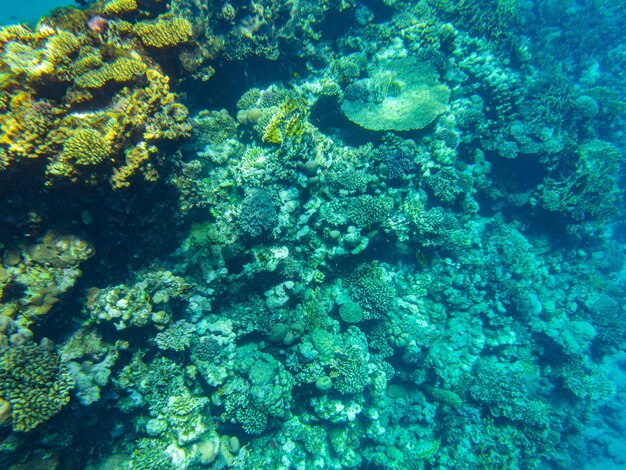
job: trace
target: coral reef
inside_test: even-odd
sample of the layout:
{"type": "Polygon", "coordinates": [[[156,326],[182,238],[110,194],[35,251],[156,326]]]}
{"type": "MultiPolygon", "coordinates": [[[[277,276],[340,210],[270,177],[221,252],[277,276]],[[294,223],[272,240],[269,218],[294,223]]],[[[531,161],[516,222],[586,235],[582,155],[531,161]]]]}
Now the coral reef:
{"type": "Polygon", "coordinates": [[[40,321],[55,305],[63,294],[71,289],[82,273],[78,266],[95,254],[93,248],[84,240],[73,235],[67,235],[49,231],[37,242],[3,249],[2,277],[0,275],[0,292],[2,292],[0,307],[3,314],[13,317],[23,326],[28,326],[33,322],[40,321]]]}
{"type": "Polygon", "coordinates": [[[443,0],[365,2],[334,0],[229,2],[110,0],[57,10],[34,26],[14,25],[0,28],[0,446],[1,468],[136,468],[140,469],[255,468],[464,468],[616,468],[624,464],[626,361],[624,206],[624,14],[620,2],[580,2],[562,9],[554,2],[443,0]]]}

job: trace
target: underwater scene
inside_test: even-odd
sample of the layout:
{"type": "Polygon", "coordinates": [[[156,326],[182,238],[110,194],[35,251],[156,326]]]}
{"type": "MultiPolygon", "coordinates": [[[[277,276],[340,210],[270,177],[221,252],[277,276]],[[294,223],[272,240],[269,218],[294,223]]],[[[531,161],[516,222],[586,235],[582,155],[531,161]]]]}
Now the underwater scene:
{"type": "Polygon", "coordinates": [[[623,0],[389,0],[44,0],[0,3],[0,303],[0,468],[11,470],[394,469],[569,469],[626,469],[626,44],[626,5],[623,0]]]}

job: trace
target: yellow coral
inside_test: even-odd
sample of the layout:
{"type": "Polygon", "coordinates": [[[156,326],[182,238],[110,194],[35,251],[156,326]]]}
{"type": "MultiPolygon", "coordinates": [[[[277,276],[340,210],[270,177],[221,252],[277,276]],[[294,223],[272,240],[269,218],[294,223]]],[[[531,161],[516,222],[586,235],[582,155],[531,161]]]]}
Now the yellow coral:
{"type": "Polygon", "coordinates": [[[20,157],[24,158],[37,158],[44,150],[46,133],[51,124],[48,116],[44,112],[46,108],[36,106],[30,93],[22,92],[14,95],[8,105],[8,112],[0,116],[0,145],[6,144],[8,152],[14,158],[20,157]]]}
{"type": "Polygon", "coordinates": [[[72,63],[71,67],[71,71],[74,76],[78,77],[102,65],[102,55],[99,50],[92,48],[87,48],[86,50],[82,51],[80,57],[72,63]]]}
{"type": "MultiPolygon", "coordinates": [[[[170,140],[191,134],[186,107],[176,102],[176,95],[170,92],[168,77],[157,71],[148,69],[160,47],[170,47],[187,42],[193,35],[190,21],[165,15],[150,23],[133,24],[122,20],[111,20],[106,37],[85,33],[85,15],[77,10],[69,10],[51,22],[42,22],[35,30],[22,26],[0,27],[0,171],[8,169],[21,170],[23,160],[41,158],[42,165],[27,167],[38,171],[45,166],[45,174],[33,175],[33,181],[53,185],[59,180],[95,185],[108,180],[115,187],[125,187],[136,173],[150,181],[158,176],[151,160],[159,151],[153,144],[162,140],[170,140]],[[76,105],[90,102],[98,100],[88,112],[78,112],[76,105]],[[148,52],[142,45],[153,48],[148,52]]],[[[109,0],[93,10],[113,15],[123,15],[137,8],[137,0],[109,0]]]]}
{"type": "Polygon", "coordinates": [[[0,351],[0,399],[10,403],[13,431],[26,432],[31,430],[60,412],[70,399],[69,393],[74,384],[67,370],[62,364],[57,354],[42,347],[33,345],[26,345],[15,347],[3,347],[0,351]]]}
{"type": "Polygon", "coordinates": [[[145,64],[139,58],[131,58],[121,57],[108,66],[110,79],[116,82],[121,83],[130,81],[144,74],[147,68],[145,64]]]}
{"type": "Polygon", "coordinates": [[[17,25],[9,25],[0,29],[0,43],[6,43],[10,41],[25,41],[27,42],[33,40],[34,34],[29,28],[24,25],[19,24],[17,25]]]}
{"type": "Polygon", "coordinates": [[[75,79],[76,85],[82,88],[91,89],[95,89],[103,87],[107,82],[112,81],[119,83],[123,83],[128,82],[144,74],[147,67],[140,59],[134,58],[120,57],[113,62],[105,64],[97,69],[88,71],[75,79]]]}
{"type": "Polygon", "coordinates": [[[61,160],[69,160],[74,162],[79,165],[96,165],[102,162],[110,156],[111,152],[111,146],[97,130],[93,129],[76,129],[73,133],[64,146],[61,155],[61,160]]]}
{"type": "Polygon", "coordinates": [[[306,103],[300,98],[288,97],[277,107],[270,108],[273,110],[268,120],[259,123],[258,129],[262,131],[262,138],[263,142],[277,144],[282,144],[285,140],[294,139],[299,140],[303,133],[307,110],[306,103]]]}
{"type": "Polygon", "coordinates": [[[114,173],[111,179],[111,183],[114,189],[118,189],[130,186],[130,182],[129,179],[143,166],[148,162],[152,154],[156,153],[157,149],[153,146],[148,147],[146,142],[140,142],[139,144],[126,153],[126,164],[120,168],[114,169],[114,173]]]}
{"type": "Polygon", "coordinates": [[[77,53],[80,47],[80,42],[78,38],[70,32],[64,31],[60,31],[55,35],[50,38],[47,43],[46,48],[51,61],[55,63],[62,63],[69,62],[73,56],[77,53]]]}
{"type": "Polygon", "coordinates": [[[23,74],[29,79],[37,78],[45,74],[51,74],[54,70],[54,65],[45,54],[45,50],[33,48],[27,45],[17,42],[10,42],[5,47],[5,51],[3,55],[3,59],[9,67],[14,73],[23,74]]]}
{"type": "Polygon", "coordinates": [[[171,19],[162,19],[154,23],[139,23],[134,26],[133,31],[139,38],[144,45],[148,47],[160,48],[177,46],[186,42],[192,37],[192,26],[190,22],[182,18],[175,18],[171,19]]]}
{"type": "Polygon", "coordinates": [[[134,11],[137,9],[137,4],[136,0],[112,0],[104,5],[103,12],[108,15],[120,15],[134,11]]]}

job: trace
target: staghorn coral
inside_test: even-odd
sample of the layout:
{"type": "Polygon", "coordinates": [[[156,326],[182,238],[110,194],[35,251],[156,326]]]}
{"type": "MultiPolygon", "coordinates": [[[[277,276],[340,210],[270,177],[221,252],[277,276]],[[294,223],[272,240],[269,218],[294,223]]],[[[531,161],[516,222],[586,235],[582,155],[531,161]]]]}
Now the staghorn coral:
{"type": "Polygon", "coordinates": [[[38,345],[24,345],[15,347],[3,347],[0,351],[0,397],[11,405],[12,426],[14,431],[27,432],[59,413],[64,406],[70,401],[69,393],[74,385],[65,367],[61,364],[59,356],[55,352],[38,345]]]}

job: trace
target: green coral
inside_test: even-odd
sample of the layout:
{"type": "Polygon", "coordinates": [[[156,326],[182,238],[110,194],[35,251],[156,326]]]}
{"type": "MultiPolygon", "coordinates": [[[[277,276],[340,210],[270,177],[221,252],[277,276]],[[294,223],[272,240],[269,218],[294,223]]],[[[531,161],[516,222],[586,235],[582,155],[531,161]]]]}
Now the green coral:
{"type": "Polygon", "coordinates": [[[393,287],[386,278],[386,272],[383,267],[375,263],[360,265],[345,277],[345,284],[354,300],[358,302],[363,309],[364,319],[368,319],[379,318],[390,315],[395,303],[396,293],[393,287]]]}
{"type": "Polygon", "coordinates": [[[234,368],[232,376],[219,391],[213,394],[213,400],[215,404],[223,406],[225,410],[225,416],[233,422],[240,424],[245,431],[250,434],[261,434],[266,428],[270,418],[284,418],[287,414],[289,404],[291,400],[291,391],[294,384],[294,379],[284,366],[269,354],[259,351],[256,345],[251,344],[238,348],[234,362],[234,368]]]}
{"type": "Polygon", "coordinates": [[[576,220],[581,222],[590,220],[601,221],[613,214],[623,197],[618,185],[618,179],[622,154],[618,149],[609,143],[599,140],[594,140],[579,147],[575,167],[569,170],[565,176],[560,179],[548,178],[541,189],[541,197],[544,207],[551,211],[562,211],[570,215],[576,220]]]}
{"type": "Polygon", "coordinates": [[[171,457],[167,452],[167,447],[166,443],[158,439],[148,438],[142,438],[137,441],[129,465],[131,470],[173,470],[175,467],[171,457]]]}
{"type": "Polygon", "coordinates": [[[558,370],[558,374],[563,378],[563,382],[566,388],[570,390],[576,397],[593,401],[605,401],[609,400],[615,396],[617,392],[616,385],[601,368],[594,364],[579,364],[571,363],[562,367],[558,370]]]}
{"type": "Polygon", "coordinates": [[[155,337],[155,341],[159,349],[165,350],[170,349],[176,351],[183,351],[190,346],[192,337],[196,329],[194,325],[184,320],[181,320],[168,327],[165,331],[160,333],[155,337]]]}
{"type": "Polygon", "coordinates": [[[528,385],[530,376],[534,373],[530,368],[525,370],[523,364],[517,364],[513,368],[489,358],[480,361],[474,369],[474,375],[469,390],[472,398],[489,406],[491,413],[495,416],[501,415],[509,419],[526,425],[546,427],[549,421],[550,406],[545,403],[529,397],[528,385]]]}
{"type": "Polygon", "coordinates": [[[339,316],[342,320],[347,323],[359,323],[363,318],[363,312],[361,307],[358,303],[354,302],[348,302],[343,304],[339,308],[339,316]]]}
{"type": "Polygon", "coordinates": [[[366,194],[348,200],[348,217],[357,227],[368,230],[376,226],[383,225],[393,206],[393,202],[389,197],[383,196],[374,196],[366,194]]]}
{"type": "Polygon", "coordinates": [[[355,394],[363,391],[370,382],[367,346],[367,342],[363,333],[354,327],[350,327],[344,336],[343,341],[343,347],[337,349],[333,358],[330,362],[330,374],[333,389],[342,394],[355,394]]]}
{"type": "Polygon", "coordinates": [[[69,394],[74,384],[67,370],[55,352],[37,345],[24,345],[15,347],[3,347],[0,351],[0,398],[10,403],[11,407],[13,430],[21,432],[29,431],[58,414],[69,401],[69,394]]]}

